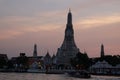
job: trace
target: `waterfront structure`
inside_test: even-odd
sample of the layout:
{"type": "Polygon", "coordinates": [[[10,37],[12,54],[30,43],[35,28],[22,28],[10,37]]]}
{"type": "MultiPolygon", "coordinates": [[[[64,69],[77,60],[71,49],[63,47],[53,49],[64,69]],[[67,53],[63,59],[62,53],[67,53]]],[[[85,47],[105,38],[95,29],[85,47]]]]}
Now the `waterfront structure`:
{"type": "Polygon", "coordinates": [[[115,71],[113,71],[120,75],[120,64],[119,64],[115,66],[115,71]]]}
{"type": "Polygon", "coordinates": [[[104,53],[105,55],[104,50],[104,45],[102,43],[101,48],[101,58],[104,57],[104,53]]]}
{"type": "Polygon", "coordinates": [[[112,71],[113,66],[112,68],[112,64],[111,66],[108,62],[104,61],[99,62],[101,61],[99,61],[97,62],[93,65],[90,67],[90,72],[96,74],[106,74],[110,72],[111,69],[112,71]]]}
{"type": "Polygon", "coordinates": [[[37,68],[42,69],[43,67],[43,59],[42,61],[43,56],[37,56],[37,58],[32,57],[28,57],[28,64],[30,69],[39,69],[37,68]]]}
{"type": "Polygon", "coordinates": [[[104,75],[102,74],[111,75],[120,75],[120,64],[119,64],[115,66],[110,65],[107,61],[103,60],[104,61],[99,61],[97,62],[89,68],[91,73],[94,74],[101,74],[104,75]]]}
{"type": "Polygon", "coordinates": [[[31,69],[38,69],[39,67],[39,69],[43,68],[43,59],[42,61],[43,56],[38,56],[37,53],[37,44],[34,44],[33,56],[28,57],[28,62],[30,70],[31,69]]]}
{"type": "Polygon", "coordinates": [[[72,23],[72,14],[70,10],[69,11],[67,18],[67,23],[66,27],[65,32],[64,40],[60,48],[59,47],[57,53],[56,57],[56,61],[57,65],[70,65],[70,59],[76,56],[76,55],[79,51],[79,50],[76,45],[74,39],[74,31],[72,23]]]}
{"type": "Polygon", "coordinates": [[[15,71],[26,71],[26,70],[28,67],[28,58],[25,53],[19,53],[21,54],[17,57],[12,57],[10,61],[11,61],[11,62],[10,66],[11,64],[10,69],[12,70],[13,69],[15,71]]]}

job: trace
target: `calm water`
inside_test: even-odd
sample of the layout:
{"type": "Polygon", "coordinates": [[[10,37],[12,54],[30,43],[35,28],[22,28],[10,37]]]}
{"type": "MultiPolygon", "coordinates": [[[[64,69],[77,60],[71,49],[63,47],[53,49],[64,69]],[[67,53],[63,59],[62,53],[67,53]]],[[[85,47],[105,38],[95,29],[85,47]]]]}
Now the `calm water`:
{"type": "Polygon", "coordinates": [[[0,80],[120,80],[120,77],[108,76],[110,77],[106,76],[92,76],[92,78],[88,79],[83,79],[70,77],[66,75],[62,74],[63,75],[59,74],[61,75],[57,74],[58,75],[51,74],[47,74],[33,73],[0,73],[0,80]]]}

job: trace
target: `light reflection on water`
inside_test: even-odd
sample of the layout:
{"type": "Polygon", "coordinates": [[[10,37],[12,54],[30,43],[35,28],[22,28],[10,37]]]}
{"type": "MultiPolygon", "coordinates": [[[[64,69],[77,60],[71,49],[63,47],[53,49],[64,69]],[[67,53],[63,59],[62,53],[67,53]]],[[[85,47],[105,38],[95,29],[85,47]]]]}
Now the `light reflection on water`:
{"type": "Polygon", "coordinates": [[[34,73],[0,73],[0,80],[120,80],[120,77],[108,76],[93,76],[89,79],[84,79],[78,78],[70,77],[64,74],[48,74],[34,73]]]}

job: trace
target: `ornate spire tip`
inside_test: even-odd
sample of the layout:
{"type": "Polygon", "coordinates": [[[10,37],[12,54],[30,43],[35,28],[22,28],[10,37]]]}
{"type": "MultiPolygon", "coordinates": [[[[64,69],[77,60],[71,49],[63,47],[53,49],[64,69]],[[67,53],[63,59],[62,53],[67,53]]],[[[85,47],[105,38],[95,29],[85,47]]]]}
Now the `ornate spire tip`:
{"type": "Polygon", "coordinates": [[[71,13],[71,9],[69,7],[69,13],[71,13]]]}

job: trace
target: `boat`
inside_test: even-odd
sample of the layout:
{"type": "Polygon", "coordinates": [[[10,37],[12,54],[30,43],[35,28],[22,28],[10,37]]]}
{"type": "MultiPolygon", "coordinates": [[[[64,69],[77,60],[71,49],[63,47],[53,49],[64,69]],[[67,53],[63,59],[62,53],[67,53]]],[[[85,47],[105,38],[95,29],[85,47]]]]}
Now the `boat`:
{"type": "Polygon", "coordinates": [[[74,70],[76,71],[71,71],[67,72],[68,75],[72,77],[81,78],[91,78],[91,77],[90,73],[85,70],[74,70]]]}
{"type": "Polygon", "coordinates": [[[28,69],[27,72],[32,73],[44,73],[47,72],[43,69],[28,69]]]}

